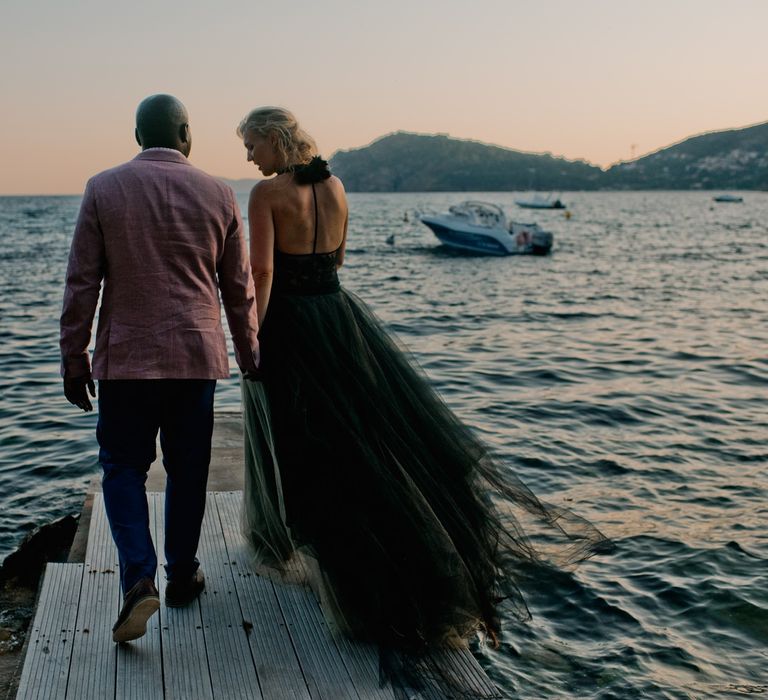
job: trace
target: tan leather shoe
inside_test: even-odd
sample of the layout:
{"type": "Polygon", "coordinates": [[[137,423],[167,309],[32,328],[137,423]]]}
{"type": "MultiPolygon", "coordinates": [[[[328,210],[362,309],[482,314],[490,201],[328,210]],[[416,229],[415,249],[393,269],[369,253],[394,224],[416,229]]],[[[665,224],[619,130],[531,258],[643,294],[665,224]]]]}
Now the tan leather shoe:
{"type": "Polygon", "coordinates": [[[142,637],[146,632],[146,625],[148,620],[160,607],[159,594],[152,580],[145,577],[138,581],[125,596],[122,608],[113,629],[113,641],[117,643],[125,642],[142,637]]]}

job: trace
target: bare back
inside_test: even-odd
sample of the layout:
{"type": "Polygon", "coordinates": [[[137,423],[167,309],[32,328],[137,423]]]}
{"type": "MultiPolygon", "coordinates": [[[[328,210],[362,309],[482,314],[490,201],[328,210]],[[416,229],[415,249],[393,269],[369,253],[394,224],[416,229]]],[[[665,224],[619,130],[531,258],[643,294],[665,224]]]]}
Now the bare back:
{"type": "Polygon", "coordinates": [[[274,225],[275,245],[278,250],[290,254],[307,254],[313,252],[316,217],[317,212],[317,239],[315,252],[320,253],[331,252],[340,248],[343,243],[348,210],[343,185],[336,176],[314,184],[315,196],[313,198],[313,185],[298,185],[289,173],[277,177],[270,183],[269,199],[274,225]]]}

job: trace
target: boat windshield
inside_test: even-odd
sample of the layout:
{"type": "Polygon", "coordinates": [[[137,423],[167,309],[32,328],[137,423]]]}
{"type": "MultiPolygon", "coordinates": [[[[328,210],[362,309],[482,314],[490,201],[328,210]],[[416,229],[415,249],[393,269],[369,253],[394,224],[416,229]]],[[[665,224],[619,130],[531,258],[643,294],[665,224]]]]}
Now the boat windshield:
{"type": "Polygon", "coordinates": [[[486,227],[496,227],[500,226],[505,227],[506,223],[506,218],[502,209],[496,205],[484,202],[469,201],[449,207],[449,214],[467,219],[473,224],[486,227]]]}

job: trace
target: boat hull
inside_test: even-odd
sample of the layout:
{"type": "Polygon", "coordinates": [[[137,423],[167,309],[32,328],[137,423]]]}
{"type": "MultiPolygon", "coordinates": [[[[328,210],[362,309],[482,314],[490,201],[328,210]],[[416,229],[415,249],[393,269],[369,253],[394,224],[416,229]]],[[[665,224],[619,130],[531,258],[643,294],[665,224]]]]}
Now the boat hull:
{"type": "Polygon", "coordinates": [[[552,244],[552,235],[546,232],[538,231],[526,238],[514,236],[504,229],[483,227],[457,222],[447,216],[425,216],[420,219],[444,245],[462,251],[488,255],[502,256],[523,254],[534,255],[544,255],[550,252],[552,244]]]}
{"type": "Polygon", "coordinates": [[[521,208],[536,209],[563,209],[567,208],[563,204],[558,202],[554,203],[540,202],[532,202],[516,200],[516,204],[521,208]]]}

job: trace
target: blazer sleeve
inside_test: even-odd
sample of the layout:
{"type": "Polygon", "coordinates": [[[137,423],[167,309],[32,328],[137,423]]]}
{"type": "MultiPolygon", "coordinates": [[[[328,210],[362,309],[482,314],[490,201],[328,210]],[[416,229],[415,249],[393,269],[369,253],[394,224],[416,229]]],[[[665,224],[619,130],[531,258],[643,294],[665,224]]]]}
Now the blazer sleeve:
{"type": "Polygon", "coordinates": [[[244,371],[257,369],[259,364],[258,323],[254,285],[251,272],[241,215],[231,188],[229,192],[231,204],[231,221],[227,230],[222,253],[217,270],[222,299],[233,342],[237,364],[244,371]]]}
{"type": "Polygon", "coordinates": [[[98,217],[94,183],[92,178],[87,184],[81,205],[71,245],[67,270],[62,312],[60,322],[61,375],[68,377],[90,377],[91,370],[88,348],[91,337],[91,330],[106,265],[104,240],[98,217]]]}

